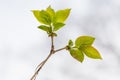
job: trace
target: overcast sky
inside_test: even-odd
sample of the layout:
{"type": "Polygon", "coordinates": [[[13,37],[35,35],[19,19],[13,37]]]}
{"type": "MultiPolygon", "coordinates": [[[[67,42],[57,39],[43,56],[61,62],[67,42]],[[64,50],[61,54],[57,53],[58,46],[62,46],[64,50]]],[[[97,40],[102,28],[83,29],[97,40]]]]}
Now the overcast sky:
{"type": "Polygon", "coordinates": [[[37,80],[72,80],[120,80],[120,68],[119,70],[120,64],[120,36],[119,38],[120,32],[120,1],[118,0],[0,0],[0,76],[0,80],[29,80],[34,72],[35,69],[38,64],[48,55],[50,48],[50,39],[48,38],[46,33],[42,31],[36,27],[40,25],[34,17],[31,11],[31,10],[38,9],[44,9],[50,5],[56,10],[60,9],[71,8],[71,13],[67,21],[66,22],[66,26],[59,31],[57,32],[58,36],[55,40],[55,48],[59,48],[64,47],[69,39],[75,40],[78,36],[84,35],[88,35],[96,37],[96,39],[94,45],[100,52],[103,58],[103,60],[93,60],[89,58],[85,57],[85,61],[82,64],[77,61],[71,57],[69,53],[66,51],[62,51],[50,58],[50,59],[46,64],[39,74],[37,78],[37,80]]]}

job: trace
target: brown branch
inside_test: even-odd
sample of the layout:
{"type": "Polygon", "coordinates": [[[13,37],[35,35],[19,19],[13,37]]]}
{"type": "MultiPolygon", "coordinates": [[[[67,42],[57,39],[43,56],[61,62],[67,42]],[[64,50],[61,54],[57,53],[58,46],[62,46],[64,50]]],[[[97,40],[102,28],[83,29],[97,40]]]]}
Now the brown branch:
{"type": "Polygon", "coordinates": [[[53,52],[51,50],[50,53],[46,59],[38,65],[37,69],[33,76],[32,76],[31,80],[35,80],[37,75],[38,75],[39,72],[47,61],[51,56],[53,52]]]}
{"type": "Polygon", "coordinates": [[[39,71],[40,71],[47,61],[51,56],[54,52],[54,36],[52,34],[51,39],[51,49],[49,54],[45,60],[43,61],[37,66],[36,71],[30,80],[35,80],[37,75],[38,75],[39,71]]]}
{"type": "Polygon", "coordinates": [[[56,50],[54,50],[54,54],[55,53],[62,50],[67,49],[67,46],[64,47],[56,50]]]}
{"type": "Polygon", "coordinates": [[[37,71],[40,66],[45,62],[45,60],[43,61],[37,66],[36,71],[37,71]]]}
{"type": "Polygon", "coordinates": [[[34,74],[30,80],[35,80],[37,75],[38,75],[39,72],[48,60],[51,56],[53,54],[57,52],[68,48],[67,46],[56,50],[54,50],[54,37],[55,36],[51,35],[51,49],[49,54],[45,60],[43,61],[38,65],[34,74]]]}

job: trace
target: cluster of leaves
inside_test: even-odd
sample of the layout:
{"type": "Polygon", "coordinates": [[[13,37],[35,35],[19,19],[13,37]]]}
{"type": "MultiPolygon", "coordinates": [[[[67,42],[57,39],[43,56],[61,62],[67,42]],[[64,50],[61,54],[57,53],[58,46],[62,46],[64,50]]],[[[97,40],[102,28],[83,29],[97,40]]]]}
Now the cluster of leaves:
{"type": "MultiPolygon", "coordinates": [[[[42,30],[47,32],[49,36],[57,36],[57,34],[55,32],[60,29],[66,24],[64,23],[66,19],[67,19],[70,13],[70,10],[72,9],[66,9],[62,10],[54,11],[55,10],[50,7],[52,6],[50,6],[45,10],[32,10],[33,13],[36,18],[42,25],[38,26],[38,28],[42,30]]],[[[85,55],[88,57],[95,59],[102,59],[99,52],[95,49],[92,45],[95,39],[94,37],[88,36],[82,36],[78,37],[75,41],[75,42],[74,44],[72,40],[69,40],[67,47],[67,51],[68,49],[70,53],[72,57],[73,57],[78,60],[78,61],[83,62],[84,58],[84,54],[85,55]]]]}
{"type": "Polygon", "coordinates": [[[75,45],[72,40],[69,40],[68,45],[68,49],[72,57],[73,57],[78,60],[78,61],[83,62],[84,58],[84,53],[87,57],[95,59],[102,59],[101,55],[100,54],[92,45],[95,39],[94,37],[88,36],[82,36],[78,37],[75,41],[75,45]]]}
{"type": "Polygon", "coordinates": [[[38,26],[38,28],[43,30],[47,32],[50,37],[52,33],[53,34],[54,33],[54,36],[58,35],[54,32],[56,31],[62,28],[65,24],[66,23],[64,23],[68,16],[69,16],[70,12],[71,9],[66,9],[62,10],[54,11],[55,10],[50,7],[52,6],[50,6],[45,10],[32,10],[33,13],[36,18],[42,25],[38,26]]]}

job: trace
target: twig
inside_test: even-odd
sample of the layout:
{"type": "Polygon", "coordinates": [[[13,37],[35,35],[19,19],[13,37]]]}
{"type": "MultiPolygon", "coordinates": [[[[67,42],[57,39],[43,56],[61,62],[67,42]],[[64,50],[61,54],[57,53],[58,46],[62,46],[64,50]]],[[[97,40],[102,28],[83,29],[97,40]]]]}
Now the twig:
{"type": "Polygon", "coordinates": [[[56,50],[54,50],[54,54],[55,53],[62,50],[67,49],[67,46],[64,47],[56,50]]]}
{"type": "Polygon", "coordinates": [[[39,64],[36,69],[36,71],[30,80],[35,80],[37,75],[38,75],[39,71],[40,71],[47,61],[51,56],[54,52],[54,42],[53,37],[55,36],[51,36],[51,49],[49,54],[46,59],[39,64]]]}
{"type": "Polygon", "coordinates": [[[45,60],[43,61],[37,66],[36,71],[37,71],[40,66],[45,62],[45,60]]]}
{"type": "Polygon", "coordinates": [[[38,75],[39,72],[48,60],[51,56],[53,54],[57,52],[62,50],[67,49],[67,45],[66,47],[55,50],[54,49],[54,37],[55,36],[51,35],[51,49],[49,54],[45,60],[43,61],[38,65],[34,74],[30,80],[35,80],[37,75],[38,75]]]}

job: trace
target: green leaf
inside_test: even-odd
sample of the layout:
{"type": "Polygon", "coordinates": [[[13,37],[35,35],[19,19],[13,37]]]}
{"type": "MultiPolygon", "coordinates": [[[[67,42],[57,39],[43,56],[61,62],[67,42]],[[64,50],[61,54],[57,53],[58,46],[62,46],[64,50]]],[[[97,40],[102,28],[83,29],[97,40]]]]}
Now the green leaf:
{"type": "Polygon", "coordinates": [[[48,27],[44,25],[40,25],[39,27],[38,25],[38,28],[44,31],[49,32],[49,27],[48,27]]]}
{"type": "Polygon", "coordinates": [[[68,44],[69,46],[73,46],[73,41],[71,40],[69,40],[68,44]]]}
{"type": "Polygon", "coordinates": [[[63,23],[53,23],[54,29],[54,31],[56,31],[63,27],[65,24],[63,23]]]}
{"type": "Polygon", "coordinates": [[[94,37],[88,36],[81,36],[77,38],[75,42],[75,46],[79,48],[81,48],[83,46],[87,46],[92,45],[95,39],[94,37]]]}
{"type": "Polygon", "coordinates": [[[55,16],[55,12],[54,9],[50,8],[52,7],[50,5],[46,10],[47,14],[48,12],[51,18],[51,22],[52,21],[54,16],[55,16]]]}
{"type": "Polygon", "coordinates": [[[55,15],[54,20],[54,22],[58,22],[63,23],[68,17],[70,13],[70,10],[72,9],[66,9],[64,10],[58,10],[55,15]]]}
{"type": "Polygon", "coordinates": [[[87,56],[94,59],[102,59],[101,55],[100,54],[94,47],[90,46],[86,46],[82,48],[82,50],[85,54],[87,56]]]}
{"type": "Polygon", "coordinates": [[[82,52],[83,51],[78,50],[80,49],[75,48],[71,48],[70,51],[71,56],[77,60],[81,62],[83,62],[84,58],[84,56],[82,52]]]}
{"type": "Polygon", "coordinates": [[[43,24],[50,25],[51,24],[51,20],[50,16],[46,11],[42,10],[41,11],[39,10],[32,10],[33,13],[36,18],[39,22],[43,24]]]}
{"type": "Polygon", "coordinates": [[[40,10],[32,10],[33,13],[36,19],[40,22],[41,22],[41,20],[39,16],[40,10]]]}

